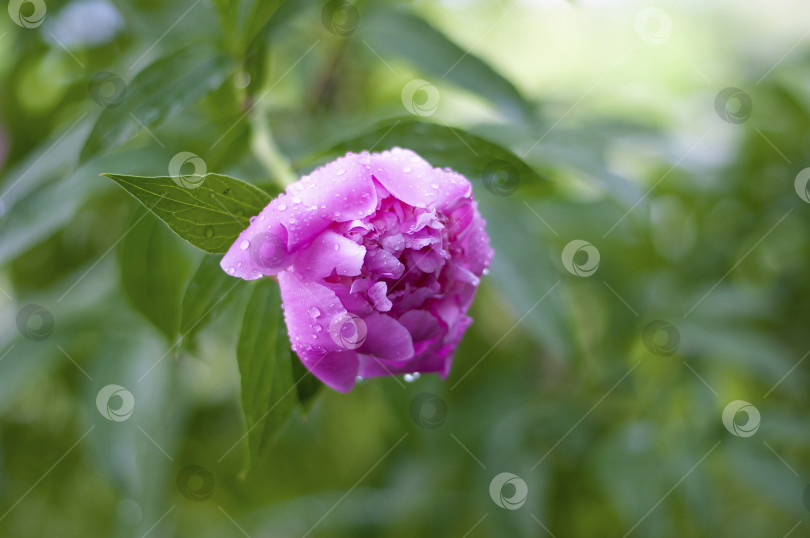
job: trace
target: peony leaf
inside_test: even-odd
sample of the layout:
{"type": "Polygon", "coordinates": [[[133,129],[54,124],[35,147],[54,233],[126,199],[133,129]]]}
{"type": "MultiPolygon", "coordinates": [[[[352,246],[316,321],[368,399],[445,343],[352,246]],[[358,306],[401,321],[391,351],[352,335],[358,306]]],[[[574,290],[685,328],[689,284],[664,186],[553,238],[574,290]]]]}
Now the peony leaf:
{"type": "Polygon", "coordinates": [[[209,253],[224,253],[248,225],[250,217],[258,214],[271,200],[270,195],[250,184],[221,174],[210,174],[188,178],[156,177],[144,177],[113,174],[101,174],[114,180],[167,224],[173,231],[193,245],[209,253]],[[188,180],[193,181],[188,188],[178,184],[188,180]]]}
{"type": "Polygon", "coordinates": [[[436,167],[450,167],[464,175],[472,181],[480,179],[489,190],[528,188],[536,194],[550,187],[550,183],[511,151],[495,143],[458,128],[414,120],[408,118],[383,122],[371,131],[340,143],[327,151],[323,157],[332,158],[348,151],[358,152],[371,149],[377,151],[395,146],[411,149],[436,167]]]}
{"type": "Polygon", "coordinates": [[[262,279],[256,283],[247,306],[237,347],[237,357],[241,378],[241,401],[247,429],[251,458],[254,463],[269,447],[292,413],[298,401],[290,356],[290,344],[281,307],[280,293],[277,283],[269,279],[262,279]]]}
{"type": "Polygon", "coordinates": [[[183,299],[180,327],[184,347],[192,350],[196,348],[195,341],[195,336],[224,306],[226,298],[239,282],[223,272],[219,264],[220,256],[212,255],[206,255],[202,260],[186,289],[183,299]]]}
{"type": "Polygon", "coordinates": [[[460,87],[478,94],[491,101],[515,121],[524,121],[533,114],[534,105],[526,100],[512,83],[487,63],[455,43],[442,32],[418,16],[398,9],[378,9],[364,10],[358,32],[360,41],[366,39],[370,47],[384,57],[399,56],[411,62],[427,75],[430,83],[445,79],[460,87]]]}
{"type": "Polygon", "coordinates": [[[190,249],[178,247],[169,231],[152,215],[142,208],[138,208],[129,230],[121,244],[119,252],[122,286],[132,305],[164,334],[170,342],[174,341],[179,329],[181,301],[183,290],[191,269],[190,249]]]}
{"type": "Polygon", "coordinates": [[[118,79],[122,89],[102,111],[86,141],[79,158],[83,161],[100,151],[105,151],[124,143],[136,130],[155,127],[170,117],[177,114],[220,86],[233,69],[233,60],[226,56],[217,54],[206,47],[196,47],[192,46],[172,53],[148,66],[136,75],[128,85],[118,79]]]}

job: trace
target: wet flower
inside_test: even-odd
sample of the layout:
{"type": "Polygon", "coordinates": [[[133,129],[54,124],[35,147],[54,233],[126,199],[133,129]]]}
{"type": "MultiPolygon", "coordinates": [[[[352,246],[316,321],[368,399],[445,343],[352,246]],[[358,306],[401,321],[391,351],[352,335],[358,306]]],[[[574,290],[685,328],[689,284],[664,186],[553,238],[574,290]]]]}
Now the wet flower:
{"type": "Polygon", "coordinates": [[[249,280],[277,274],[291,346],[308,369],[330,387],[346,393],[353,388],[356,378],[432,372],[447,377],[455,350],[471,320],[466,314],[481,276],[493,255],[468,179],[453,171],[435,168],[410,150],[396,148],[380,153],[348,154],[301,178],[267,206],[240,235],[223,258],[221,266],[228,274],[249,280]]]}

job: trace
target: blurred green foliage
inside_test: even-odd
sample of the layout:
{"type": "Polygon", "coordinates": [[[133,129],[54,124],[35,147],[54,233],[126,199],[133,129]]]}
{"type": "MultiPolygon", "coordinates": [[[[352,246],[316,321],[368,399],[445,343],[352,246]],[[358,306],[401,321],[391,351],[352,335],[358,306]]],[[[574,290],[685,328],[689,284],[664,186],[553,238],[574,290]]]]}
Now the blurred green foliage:
{"type": "Polygon", "coordinates": [[[577,536],[806,536],[810,530],[810,422],[807,416],[810,272],[808,193],[800,173],[810,156],[809,53],[785,0],[784,10],[670,3],[660,12],[625,3],[356,2],[214,0],[207,2],[48,0],[44,22],[33,22],[36,2],[0,15],[0,257],[0,536],[577,536]],[[250,450],[239,392],[267,399],[252,373],[280,342],[259,326],[276,314],[260,306],[277,300],[271,283],[230,282],[218,269],[216,255],[204,255],[181,240],[101,172],[165,177],[172,157],[186,151],[202,157],[209,171],[244,179],[270,193],[341,152],[409,146],[435,165],[458,169],[472,179],[497,255],[472,309],[474,320],[446,382],[433,377],[366,380],[347,396],[301,384],[298,395],[307,402],[247,469],[250,450]],[[502,471],[517,474],[529,487],[524,506],[504,510],[490,495],[490,483],[502,471]],[[735,400],[751,402],[762,419],[753,436],[743,437],[747,413],[724,425],[722,411],[735,400]],[[98,391],[112,383],[133,392],[135,408],[127,417],[121,397],[106,408],[97,402],[98,391]],[[564,260],[564,248],[573,240],[588,241],[599,254],[598,269],[588,276],[588,248],[564,260]]]}

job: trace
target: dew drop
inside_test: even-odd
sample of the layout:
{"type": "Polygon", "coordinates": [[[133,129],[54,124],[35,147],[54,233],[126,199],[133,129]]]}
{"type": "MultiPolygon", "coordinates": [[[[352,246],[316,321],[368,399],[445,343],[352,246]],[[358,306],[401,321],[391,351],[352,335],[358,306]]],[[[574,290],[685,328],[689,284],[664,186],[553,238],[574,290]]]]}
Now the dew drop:
{"type": "Polygon", "coordinates": [[[439,185],[435,183],[430,184],[431,188],[435,189],[439,189],[439,185]]]}
{"type": "Polygon", "coordinates": [[[415,381],[420,378],[421,374],[419,372],[415,372],[411,374],[406,374],[404,375],[404,379],[406,382],[411,383],[415,381]]]}
{"type": "Polygon", "coordinates": [[[284,204],[280,204],[278,207],[279,212],[280,211],[282,211],[286,210],[286,207],[288,207],[284,204]]]}
{"type": "Polygon", "coordinates": [[[345,169],[341,169],[336,172],[336,175],[340,176],[345,174],[345,169]]]}
{"type": "Polygon", "coordinates": [[[235,272],[235,268],[233,267],[229,267],[227,270],[227,271],[229,275],[233,275],[235,272]]]}
{"type": "Polygon", "coordinates": [[[411,172],[411,168],[409,167],[404,167],[403,170],[404,173],[409,173],[411,172]]]}
{"type": "Polygon", "coordinates": [[[250,246],[250,242],[247,240],[243,240],[240,244],[240,249],[242,250],[246,250],[250,246]]]}
{"type": "Polygon", "coordinates": [[[317,307],[313,306],[308,311],[308,312],[313,319],[319,317],[321,313],[319,309],[317,307]]]}
{"type": "Polygon", "coordinates": [[[206,238],[212,238],[214,235],[214,230],[212,226],[207,226],[204,231],[204,234],[206,238]]]}

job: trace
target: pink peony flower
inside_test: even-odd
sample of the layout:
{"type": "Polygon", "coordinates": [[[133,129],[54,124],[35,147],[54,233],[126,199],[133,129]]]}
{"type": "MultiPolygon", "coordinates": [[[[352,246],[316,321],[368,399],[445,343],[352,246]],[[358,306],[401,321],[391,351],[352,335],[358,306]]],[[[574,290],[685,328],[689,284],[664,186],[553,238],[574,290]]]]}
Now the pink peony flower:
{"type": "Polygon", "coordinates": [[[248,280],[277,274],[291,346],[306,367],[327,385],[341,392],[351,391],[358,377],[435,372],[444,378],[449,374],[453,354],[471,320],[466,314],[481,276],[493,255],[468,179],[453,171],[435,168],[410,150],[397,148],[379,153],[349,154],[320,168],[296,182],[255,217],[224,256],[220,266],[229,274],[248,280]]]}

